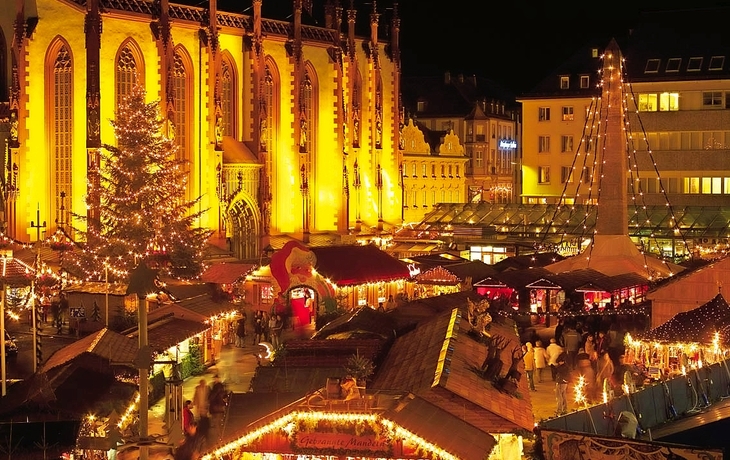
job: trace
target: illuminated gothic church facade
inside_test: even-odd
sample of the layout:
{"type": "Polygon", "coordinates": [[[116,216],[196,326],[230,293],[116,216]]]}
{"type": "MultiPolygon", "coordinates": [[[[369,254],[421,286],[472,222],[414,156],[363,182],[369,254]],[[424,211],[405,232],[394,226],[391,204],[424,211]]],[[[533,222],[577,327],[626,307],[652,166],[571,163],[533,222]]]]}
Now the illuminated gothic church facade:
{"type": "Polygon", "coordinates": [[[215,0],[202,7],[185,6],[162,0],[17,0],[0,11],[0,93],[5,141],[4,188],[6,234],[21,241],[35,240],[36,230],[30,223],[39,219],[68,226],[72,213],[86,214],[87,171],[97,167],[101,145],[115,143],[111,120],[120,101],[138,84],[145,89],[148,101],[159,100],[168,135],[174,138],[189,166],[188,185],[190,198],[201,196],[200,207],[206,211],[200,224],[229,239],[234,255],[240,258],[258,258],[272,235],[291,234],[307,242],[312,233],[344,233],[361,227],[379,229],[402,222],[400,131],[403,125],[399,97],[399,20],[396,9],[386,18],[373,8],[359,15],[352,5],[341,6],[339,0],[327,0],[324,26],[305,25],[312,1],[292,0],[293,15],[286,21],[262,18],[262,0],[254,0],[246,15],[219,11],[215,0]],[[369,21],[370,34],[356,34],[356,21],[369,21]]]}

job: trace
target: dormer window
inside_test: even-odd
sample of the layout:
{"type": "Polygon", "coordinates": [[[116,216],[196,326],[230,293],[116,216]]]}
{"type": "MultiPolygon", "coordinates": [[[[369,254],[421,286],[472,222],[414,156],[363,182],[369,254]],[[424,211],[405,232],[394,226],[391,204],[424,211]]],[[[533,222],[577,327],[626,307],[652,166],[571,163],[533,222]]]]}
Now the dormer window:
{"type": "Polygon", "coordinates": [[[424,112],[426,109],[426,101],[417,101],[417,111],[420,112],[424,112]]]}
{"type": "Polygon", "coordinates": [[[591,54],[592,58],[598,58],[599,56],[599,52],[598,48],[592,48],[591,50],[591,54]]]}
{"type": "Polygon", "coordinates": [[[711,70],[722,70],[724,66],[724,62],[725,58],[724,56],[712,56],[710,60],[709,66],[708,69],[711,70]]]}
{"type": "Polygon", "coordinates": [[[680,58],[670,58],[667,63],[666,70],[666,72],[677,72],[680,70],[682,59],[680,58]]]}
{"type": "Polygon", "coordinates": [[[560,89],[565,90],[569,89],[569,76],[561,76],[560,79],[560,89]]]}
{"type": "Polygon", "coordinates": [[[581,75],[580,78],[580,87],[581,89],[585,89],[589,88],[590,82],[590,76],[588,75],[581,75]]]}
{"type": "Polygon", "coordinates": [[[647,62],[645,69],[645,73],[657,73],[659,69],[661,63],[661,59],[648,59],[647,62]]]}
{"type": "Polygon", "coordinates": [[[702,66],[703,58],[701,57],[691,57],[688,62],[687,71],[700,71],[702,66]]]}

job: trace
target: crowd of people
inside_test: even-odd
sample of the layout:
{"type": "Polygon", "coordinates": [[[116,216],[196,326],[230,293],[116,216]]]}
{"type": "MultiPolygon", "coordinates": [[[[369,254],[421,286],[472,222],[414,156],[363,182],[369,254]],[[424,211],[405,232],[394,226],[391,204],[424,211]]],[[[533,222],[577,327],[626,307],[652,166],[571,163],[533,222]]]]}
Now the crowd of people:
{"type": "MultiPolygon", "coordinates": [[[[546,346],[534,329],[532,337],[523,344],[523,357],[528,384],[531,391],[536,391],[535,382],[551,381],[555,383],[556,406],[556,415],[564,415],[567,411],[567,393],[569,384],[575,384],[578,376],[582,376],[585,387],[584,394],[588,403],[599,402],[603,397],[604,392],[611,394],[622,391],[626,372],[635,372],[623,362],[623,340],[626,329],[616,322],[608,324],[584,324],[579,321],[568,321],[561,319],[556,326],[554,335],[546,346]]],[[[642,380],[639,375],[638,381],[642,380]]]]}
{"type": "MultiPolygon", "coordinates": [[[[255,345],[262,342],[267,342],[271,343],[274,349],[281,347],[281,335],[284,325],[284,320],[280,314],[272,314],[258,309],[253,316],[252,333],[252,340],[251,344],[255,345]]],[[[244,311],[241,317],[237,320],[235,333],[236,339],[234,344],[238,347],[244,347],[248,333],[247,316],[244,311]]]]}

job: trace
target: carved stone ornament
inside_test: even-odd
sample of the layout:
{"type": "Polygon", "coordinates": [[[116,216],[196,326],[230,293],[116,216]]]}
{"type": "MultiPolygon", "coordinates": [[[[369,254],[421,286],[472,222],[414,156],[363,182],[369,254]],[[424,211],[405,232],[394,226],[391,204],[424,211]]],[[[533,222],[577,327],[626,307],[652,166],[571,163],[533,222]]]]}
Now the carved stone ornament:
{"type": "Polygon", "coordinates": [[[444,137],[443,142],[438,149],[438,153],[441,155],[460,156],[464,156],[464,152],[465,150],[458,136],[454,134],[453,129],[451,129],[444,137]]]}
{"type": "Polygon", "coordinates": [[[430,146],[425,140],[423,132],[414,124],[413,119],[409,119],[408,124],[402,129],[401,140],[404,152],[420,154],[430,154],[430,146]]]}

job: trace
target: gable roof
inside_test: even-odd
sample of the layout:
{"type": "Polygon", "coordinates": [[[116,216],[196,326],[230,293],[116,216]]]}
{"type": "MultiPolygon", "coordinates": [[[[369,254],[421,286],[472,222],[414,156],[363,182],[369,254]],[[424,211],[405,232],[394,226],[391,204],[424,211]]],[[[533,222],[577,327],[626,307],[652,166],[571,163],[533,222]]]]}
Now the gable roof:
{"type": "Polygon", "coordinates": [[[59,366],[66,364],[84,354],[89,353],[95,355],[111,362],[120,364],[127,363],[131,365],[134,361],[138,352],[138,341],[123,335],[106,328],[105,328],[78,340],[58,350],[52,355],[48,359],[43,366],[43,371],[47,372],[59,366]]]}
{"type": "Polygon", "coordinates": [[[226,284],[232,284],[250,273],[256,266],[255,264],[235,263],[221,263],[212,265],[202,273],[200,280],[205,283],[226,284]]]}
{"type": "Polygon", "coordinates": [[[321,247],[310,247],[311,251],[315,254],[317,261],[315,269],[320,274],[336,284],[342,286],[347,285],[364,284],[368,282],[387,281],[410,278],[410,274],[406,264],[374,246],[375,245],[345,245],[321,247]]]}
{"type": "MultiPolygon", "coordinates": [[[[192,320],[182,319],[171,316],[167,316],[148,324],[148,344],[152,351],[157,352],[161,352],[207,330],[210,326],[201,322],[192,320]]],[[[136,328],[125,335],[138,339],[140,331],[136,328]]]]}
{"type": "MultiPolygon", "coordinates": [[[[373,385],[374,389],[408,391],[417,395],[487,433],[513,432],[520,429],[533,429],[534,422],[527,379],[520,379],[518,383],[519,397],[498,390],[491,382],[484,379],[477,373],[487,352],[487,347],[468,335],[471,327],[466,319],[462,318],[460,308],[455,308],[439,315],[431,321],[421,324],[413,331],[397,339],[384,362],[373,385]]],[[[503,336],[509,343],[501,356],[504,372],[512,363],[508,352],[521,345],[514,325],[492,321],[489,334],[503,336]]],[[[525,365],[520,363],[521,373],[525,365]]]]}

